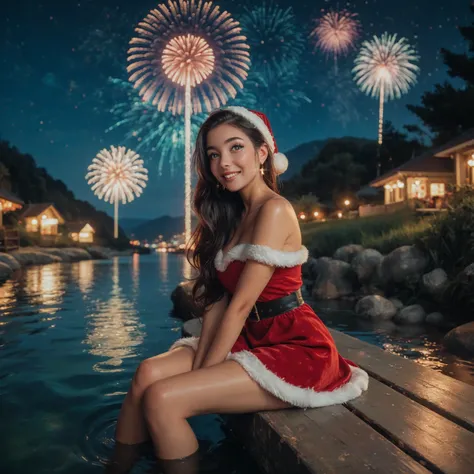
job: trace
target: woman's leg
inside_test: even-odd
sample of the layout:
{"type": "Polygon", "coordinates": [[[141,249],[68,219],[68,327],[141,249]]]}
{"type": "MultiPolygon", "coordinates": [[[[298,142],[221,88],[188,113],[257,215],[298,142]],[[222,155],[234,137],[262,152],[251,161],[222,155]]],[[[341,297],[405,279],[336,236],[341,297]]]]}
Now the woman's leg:
{"type": "Polygon", "coordinates": [[[186,372],[191,370],[194,358],[194,350],[188,346],[177,348],[160,355],[147,359],[141,363],[135,373],[128,393],[123,403],[116,428],[114,452],[106,470],[107,474],[121,474],[129,472],[135,462],[140,455],[143,444],[149,437],[142,410],[142,399],[144,391],[155,382],[170,376],[186,372]]]}
{"type": "Polygon", "coordinates": [[[123,444],[137,444],[146,441],[149,437],[141,406],[143,394],[149,386],[158,381],[174,375],[180,374],[191,371],[194,358],[194,350],[187,346],[182,346],[154,357],[145,360],[141,362],[132,380],[130,388],[126,396],[121,409],[118,420],[115,435],[116,440],[123,444]]]}
{"type": "Polygon", "coordinates": [[[265,410],[271,410],[287,408],[289,404],[275,397],[257,384],[237,362],[228,360],[214,366],[174,376],[155,382],[146,389],[143,399],[143,406],[147,423],[153,442],[157,457],[163,460],[175,460],[189,457],[198,450],[198,442],[186,418],[197,415],[209,413],[247,413],[265,410]]]}

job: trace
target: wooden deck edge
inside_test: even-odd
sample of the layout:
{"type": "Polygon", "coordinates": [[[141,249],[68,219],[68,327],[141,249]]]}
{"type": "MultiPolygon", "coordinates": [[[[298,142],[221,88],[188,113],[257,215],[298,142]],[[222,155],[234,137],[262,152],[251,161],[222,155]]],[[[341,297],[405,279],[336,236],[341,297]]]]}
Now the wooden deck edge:
{"type": "MultiPolygon", "coordinates": [[[[438,405],[427,398],[413,392],[392,381],[388,378],[372,370],[369,366],[365,364],[363,359],[359,360],[354,360],[354,362],[367,372],[370,376],[394,390],[412,400],[468,430],[474,433],[474,423],[460,417],[454,412],[446,409],[438,405]]],[[[370,347],[371,350],[377,350],[392,357],[399,357],[406,363],[416,364],[416,362],[404,358],[398,355],[385,352],[384,350],[374,345],[358,339],[353,336],[343,333],[334,329],[329,329],[333,336],[337,334],[339,338],[343,337],[348,340],[352,339],[360,346],[370,347]]],[[[437,376],[441,376],[452,379],[449,376],[436,372],[437,376]]],[[[345,352],[344,347],[340,347],[341,353],[345,352]]],[[[426,369],[431,371],[434,369],[427,369],[421,366],[420,370],[426,369]]],[[[349,354],[348,358],[352,357],[349,354]]],[[[463,384],[467,386],[468,384],[463,384]]]]}

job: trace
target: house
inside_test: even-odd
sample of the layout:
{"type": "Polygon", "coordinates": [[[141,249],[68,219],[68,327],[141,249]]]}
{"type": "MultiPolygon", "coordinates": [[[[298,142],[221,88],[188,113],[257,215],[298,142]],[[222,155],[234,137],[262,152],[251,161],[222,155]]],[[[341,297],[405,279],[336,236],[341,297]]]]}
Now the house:
{"type": "Polygon", "coordinates": [[[437,197],[444,197],[448,184],[455,184],[455,179],[454,160],[446,160],[435,155],[432,150],[408,161],[396,168],[373,180],[369,185],[373,187],[384,187],[384,204],[389,205],[399,203],[406,203],[412,199],[427,200],[437,197]]]}
{"type": "Polygon", "coordinates": [[[95,231],[89,223],[79,222],[71,222],[66,224],[66,228],[69,236],[72,240],[83,243],[93,243],[94,239],[94,235],[95,231]]]}
{"type": "Polygon", "coordinates": [[[23,201],[12,193],[4,189],[0,189],[0,228],[4,227],[3,226],[3,214],[7,212],[19,210],[23,207],[24,203],[23,201]]]}
{"type": "Polygon", "coordinates": [[[28,204],[25,208],[20,217],[23,222],[25,223],[26,231],[30,233],[38,233],[42,236],[54,236],[58,235],[58,225],[64,224],[65,220],[52,203],[37,203],[33,204],[28,204]]]}
{"type": "Polygon", "coordinates": [[[468,130],[456,138],[437,148],[434,155],[440,159],[443,159],[447,161],[454,161],[455,173],[455,182],[457,186],[472,185],[474,184],[474,128],[468,130]]]}

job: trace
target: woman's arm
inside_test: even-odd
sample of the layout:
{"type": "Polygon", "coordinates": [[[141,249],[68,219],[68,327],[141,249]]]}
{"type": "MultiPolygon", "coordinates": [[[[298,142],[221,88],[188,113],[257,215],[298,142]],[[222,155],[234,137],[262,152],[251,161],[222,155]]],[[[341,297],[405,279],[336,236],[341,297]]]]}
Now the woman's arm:
{"type": "MultiPolygon", "coordinates": [[[[236,341],[253,306],[273,275],[276,267],[248,258],[240,276],[234,294],[211,343],[201,367],[208,367],[223,362],[236,341]]],[[[286,204],[280,200],[269,200],[261,207],[256,218],[252,239],[252,244],[265,246],[277,250],[282,249],[289,233],[292,210],[290,203],[286,204]]]]}
{"type": "Polygon", "coordinates": [[[202,329],[197,351],[194,360],[192,370],[195,370],[200,368],[205,357],[208,349],[217,331],[217,329],[224,315],[228,305],[228,296],[227,292],[222,299],[216,302],[208,308],[206,310],[202,319],[202,329]]]}

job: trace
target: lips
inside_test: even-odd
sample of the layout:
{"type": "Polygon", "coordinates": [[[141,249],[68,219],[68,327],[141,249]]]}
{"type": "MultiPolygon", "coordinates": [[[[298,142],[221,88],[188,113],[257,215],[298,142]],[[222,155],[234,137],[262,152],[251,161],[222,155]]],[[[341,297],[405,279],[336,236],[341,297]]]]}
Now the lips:
{"type": "Polygon", "coordinates": [[[234,178],[239,174],[240,174],[240,171],[237,172],[227,173],[222,177],[226,180],[230,180],[234,178]]]}

